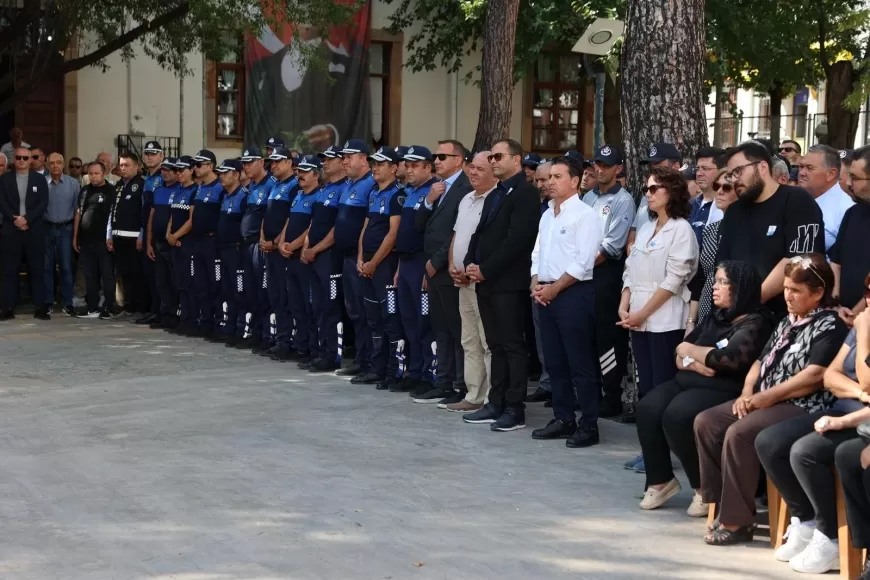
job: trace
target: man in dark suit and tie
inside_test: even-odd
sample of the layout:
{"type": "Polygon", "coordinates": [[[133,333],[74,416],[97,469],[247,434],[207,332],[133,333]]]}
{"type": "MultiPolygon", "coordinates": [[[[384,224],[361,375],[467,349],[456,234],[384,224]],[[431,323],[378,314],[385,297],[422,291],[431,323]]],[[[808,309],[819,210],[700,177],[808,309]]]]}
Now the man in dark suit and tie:
{"type": "Polygon", "coordinates": [[[524,400],[527,389],[528,356],[524,334],[531,279],[531,257],[537,234],[540,217],[540,199],[538,190],[528,182],[522,168],[523,151],[520,144],[508,138],[495,144],[489,159],[500,185],[485,201],[479,225],[471,240],[465,261],[468,277],[475,282],[479,309],[487,344],[491,352],[491,387],[488,403],[481,409],[464,417],[466,423],[489,424],[492,431],[511,431],[525,427],[524,400]]]}
{"type": "Polygon", "coordinates": [[[427,392],[411,392],[415,400],[433,400],[441,407],[463,400],[465,396],[463,355],[461,348],[461,320],[459,310],[459,294],[449,273],[449,250],[459,202],[472,188],[463,168],[465,149],[460,142],[453,140],[440,141],[434,155],[435,173],[442,180],[432,186],[423,207],[418,210],[415,218],[417,228],[424,232],[424,254],[428,260],[426,266],[430,313],[430,317],[436,340],[437,378],[434,387],[427,392]]]}
{"type": "Polygon", "coordinates": [[[17,301],[18,272],[22,251],[26,256],[31,284],[33,301],[37,308],[33,317],[44,320],[50,319],[45,304],[44,248],[45,240],[43,217],[48,205],[49,190],[46,178],[31,169],[31,151],[20,146],[14,153],[14,171],[5,173],[0,178],[0,212],[3,216],[4,226],[0,240],[0,250],[3,256],[3,293],[0,320],[14,319],[14,308],[17,301]]]}

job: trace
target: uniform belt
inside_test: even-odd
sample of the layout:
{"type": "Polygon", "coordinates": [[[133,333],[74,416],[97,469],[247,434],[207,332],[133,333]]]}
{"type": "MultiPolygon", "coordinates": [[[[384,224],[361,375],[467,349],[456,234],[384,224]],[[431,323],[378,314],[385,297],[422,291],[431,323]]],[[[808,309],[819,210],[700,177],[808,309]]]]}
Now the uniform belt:
{"type": "Polygon", "coordinates": [[[73,224],[73,220],[69,220],[62,222],[53,222],[48,220],[44,220],[45,223],[51,226],[57,227],[61,227],[69,225],[73,224]]]}
{"type": "Polygon", "coordinates": [[[119,230],[116,229],[111,231],[113,236],[128,238],[138,238],[141,232],[137,231],[119,230]]]}
{"type": "MultiPolygon", "coordinates": [[[[589,284],[593,283],[593,280],[577,280],[572,286],[580,285],[589,284]]],[[[538,281],[538,284],[543,285],[550,285],[555,283],[555,281],[538,281]]]]}
{"type": "Polygon", "coordinates": [[[407,261],[412,260],[418,258],[425,257],[425,253],[421,251],[422,252],[406,253],[400,253],[399,256],[400,261],[407,261]]]}

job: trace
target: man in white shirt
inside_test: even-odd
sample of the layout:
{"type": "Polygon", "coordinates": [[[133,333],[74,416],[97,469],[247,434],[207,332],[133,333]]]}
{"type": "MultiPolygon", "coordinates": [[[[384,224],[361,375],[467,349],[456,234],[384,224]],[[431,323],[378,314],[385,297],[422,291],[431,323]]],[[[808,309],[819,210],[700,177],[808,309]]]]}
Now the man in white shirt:
{"type": "Polygon", "coordinates": [[[825,234],[825,250],[829,250],[836,240],[839,229],[845,212],[854,205],[854,201],[839,185],[840,160],[839,153],[836,149],[826,145],[814,145],[808,149],[807,154],[802,157],[799,166],[799,174],[798,185],[808,191],[815,199],[822,211],[825,234]]]}
{"type": "Polygon", "coordinates": [[[450,245],[450,274],[459,290],[459,310],[461,318],[461,343],[464,354],[464,377],[468,392],[462,401],[446,405],[446,409],[452,412],[466,413],[476,411],[482,407],[490,387],[491,352],[488,348],[480,315],[475,287],[466,274],[464,262],[472,236],[478,227],[486,198],[498,185],[488,158],[491,152],[483,150],[474,157],[468,167],[468,176],[473,188],[459,203],[453,238],[450,245]]]}
{"type": "Polygon", "coordinates": [[[595,296],[593,273],[597,256],[603,240],[603,224],[596,212],[577,195],[583,171],[582,163],[562,157],[552,163],[550,178],[551,205],[541,218],[538,235],[532,256],[531,279],[532,296],[542,307],[539,315],[547,369],[549,373],[553,395],[552,404],[555,419],[544,428],[532,432],[535,439],[567,439],[567,447],[587,447],[599,443],[597,422],[599,401],[596,353],[595,296]],[[581,414],[579,425],[575,417],[575,403],[581,414]]]}

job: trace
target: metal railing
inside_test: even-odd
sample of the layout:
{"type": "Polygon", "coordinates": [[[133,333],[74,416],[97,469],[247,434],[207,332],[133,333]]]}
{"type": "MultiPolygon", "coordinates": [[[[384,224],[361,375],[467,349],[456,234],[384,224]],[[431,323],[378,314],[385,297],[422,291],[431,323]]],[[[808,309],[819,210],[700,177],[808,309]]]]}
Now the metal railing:
{"type": "Polygon", "coordinates": [[[126,151],[136,153],[141,160],[144,146],[149,141],[156,141],[160,143],[163,149],[165,157],[175,157],[179,156],[180,137],[156,136],[151,136],[124,134],[118,134],[116,141],[118,155],[126,151]]]}
{"type": "MultiPolygon", "coordinates": [[[[771,116],[738,116],[728,117],[724,116],[720,119],[719,132],[720,137],[718,145],[724,147],[734,146],[745,140],[756,138],[762,138],[771,139],[772,121],[771,116]]],[[[826,122],[826,114],[815,114],[811,115],[780,115],[780,127],[778,139],[773,139],[779,143],[786,139],[798,142],[804,149],[819,142],[817,129],[826,122]]],[[[870,110],[861,110],[859,114],[859,120],[856,138],[856,146],[860,146],[870,144],[870,110]]],[[[707,119],[710,141],[714,142],[715,128],[715,119],[707,119]]]]}

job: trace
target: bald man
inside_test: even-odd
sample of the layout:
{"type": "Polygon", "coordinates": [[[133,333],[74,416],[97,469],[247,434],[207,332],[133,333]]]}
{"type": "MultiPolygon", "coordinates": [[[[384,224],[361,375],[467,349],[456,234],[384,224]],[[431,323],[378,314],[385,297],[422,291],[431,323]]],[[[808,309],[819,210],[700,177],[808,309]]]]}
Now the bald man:
{"type": "MultiPolygon", "coordinates": [[[[105,180],[112,184],[117,184],[119,177],[112,173],[112,172],[115,167],[115,159],[113,154],[108,152],[102,152],[97,155],[96,160],[97,161],[103,164],[106,169],[105,174],[105,180]]],[[[82,182],[82,186],[89,184],[89,179],[88,175],[84,175],[82,182]]]]}

